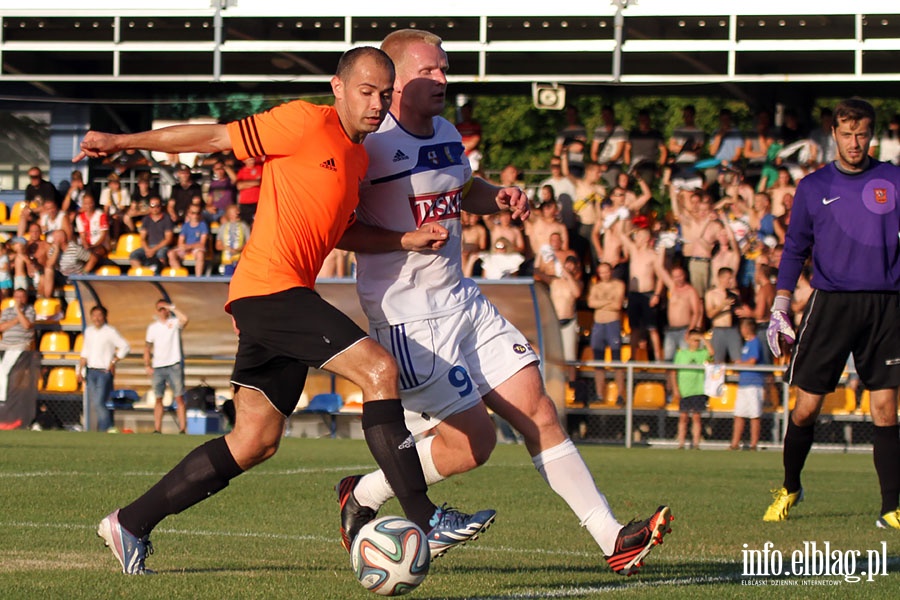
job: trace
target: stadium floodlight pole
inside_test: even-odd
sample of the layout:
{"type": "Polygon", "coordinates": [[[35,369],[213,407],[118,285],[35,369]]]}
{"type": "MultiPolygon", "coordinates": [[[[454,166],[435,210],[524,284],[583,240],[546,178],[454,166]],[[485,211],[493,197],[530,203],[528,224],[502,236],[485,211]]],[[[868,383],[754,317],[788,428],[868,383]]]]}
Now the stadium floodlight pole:
{"type": "Polygon", "coordinates": [[[631,4],[637,4],[637,0],[611,0],[611,4],[616,6],[616,12],[614,18],[614,36],[615,44],[613,58],[613,80],[617,82],[621,80],[622,62],[622,49],[624,21],[623,10],[631,4]]]}

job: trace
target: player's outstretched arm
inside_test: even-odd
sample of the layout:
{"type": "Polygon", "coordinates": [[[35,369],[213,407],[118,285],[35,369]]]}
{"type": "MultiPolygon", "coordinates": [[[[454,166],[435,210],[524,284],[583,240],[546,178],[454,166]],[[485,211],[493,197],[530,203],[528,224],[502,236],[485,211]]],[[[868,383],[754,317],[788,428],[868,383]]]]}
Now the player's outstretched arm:
{"type": "Polygon", "coordinates": [[[361,253],[375,254],[396,251],[410,251],[415,252],[439,250],[445,245],[448,237],[448,231],[442,226],[436,223],[428,223],[413,231],[406,232],[389,230],[355,221],[346,231],[337,245],[339,249],[361,253]]]}
{"type": "Polygon", "coordinates": [[[463,194],[462,208],[468,212],[481,215],[492,214],[508,208],[512,214],[512,218],[527,219],[530,213],[530,208],[527,197],[519,187],[502,187],[494,185],[476,176],[471,181],[468,191],[463,194]]]}
{"type": "Polygon", "coordinates": [[[72,161],[77,162],[87,157],[94,158],[108,156],[116,152],[129,149],[139,149],[172,153],[189,152],[212,153],[232,148],[226,125],[218,124],[191,124],[173,126],[131,134],[112,134],[93,131],[89,131],[81,143],[79,153],[72,161]]]}

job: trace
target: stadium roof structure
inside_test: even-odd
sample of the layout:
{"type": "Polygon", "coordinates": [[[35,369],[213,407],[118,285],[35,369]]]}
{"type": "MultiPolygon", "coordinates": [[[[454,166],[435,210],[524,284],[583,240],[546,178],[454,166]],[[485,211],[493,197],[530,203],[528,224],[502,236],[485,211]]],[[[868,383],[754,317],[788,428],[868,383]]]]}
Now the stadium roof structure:
{"type": "Polygon", "coordinates": [[[595,86],[678,86],[704,84],[817,84],[843,90],[862,85],[880,88],[900,81],[900,18],[894,1],[868,0],[842,4],[800,0],[791,3],[763,0],[748,3],[705,0],[570,0],[562,4],[540,3],[526,9],[518,1],[451,0],[436,5],[410,0],[396,0],[383,7],[390,14],[374,14],[371,3],[347,0],[339,5],[288,0],[156,0],[125,3],[118,0],[35,0],[19,7],[0,9],[0,96],[14,94],[109,98],[186,92],[279,91],[287,94],[324,93],[341,52],[361,44],[375,45],[390,31],[411,26],[440,34],[453,61],[449,80],[470,89],[520,90],[535,83],[595,86]]]}

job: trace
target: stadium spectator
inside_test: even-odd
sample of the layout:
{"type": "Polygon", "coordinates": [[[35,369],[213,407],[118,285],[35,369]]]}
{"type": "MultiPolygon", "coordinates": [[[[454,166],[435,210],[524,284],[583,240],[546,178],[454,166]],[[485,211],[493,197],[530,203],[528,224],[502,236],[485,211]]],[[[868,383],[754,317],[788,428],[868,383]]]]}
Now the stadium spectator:
{"type": "Polygon", "coordinates": [[[54,242],[60,249],[60,253],[57,268],[63,277],[67,278],[71,275],[80,274],[93,271],[97,265],[98,257],[86,249],[73,238],[70,238],[63,230],[58,230],[54,235],[54,242]]]}
{"type": "Polygon", "coordinates": [[[107,216],[95,203],[95,199],[92,193],[88,192],[83,195],[81,210],[75,217],[75,224],[79,239],[83,247],[95,255],[98,262],[105,260],[109,252],[109,229],[107,216]]]}
{"type": "Polygon", "coordinates": [[[471,101],[468,101],[459,108],[459,118],[456,123],[456,129],[460,133],[465,153],[473,170],[479,170],[482,156],[480,146],[482,135],[482,129],[480,123],[473,118],[473,106],[471,101]]]}
{"type": "Polygon", "coordinates": [[[167,384],[175,404],[180,433],[186,433],[186,407],[184,401],[184,380],[181,332],[188,323],[188,317],[165,299],[161,299],[156,302],[155,320],[147,327],[143,357],[146,372],[151,378],[151,386],[155,396],[154,415],[154,433],[161,433],[164,410],[163,401],[167,384]]]}
{"type": "MultiPolygon", "coordinates": [[[[219,259],[225,275],[232,275],[250,235],[250,227],[239,218],[239,207],[235,204],[231,204],[226,208],[224,217],[217,233],[216,244],[216,250],[221,253],[219,259]]],[[[343,276],[338,271],[336,267],[336,276],[343,276]]]]}
{"type": "Polygon", "coordinates": [[[670,198],[674,199],[679,192],[683,190],[692,192],[703,188],[703,177],[694,166],[706,145],[706,133],[695,124],[696,110],[693,105],[687,105],[682,110],[682,123],[674,129],[668,143],[668,153],[670,165],[665,172],[664,183],[669,185],[670,198]]]}
{"type": "Polygon", "coordinates": [[[130,346],[118,331],[107,322],[108,311],[103,305],[94,305],[90,312],[90,323],[85,327],[82,350],[80,354],[77,376],[79,383],[84,382],[87,402],[97,416],[97,431],[104,432],[113,429],[114,424],[111,411],[105,406],[113,391],[113,382],[117,363],[125,358],[130,350],[130,346]]]}
{"type": "MultiPolygon", "coordinates": [[[[540,271],[535,270],[535,275],[548,284],[552,303],[560,327],[563,349],[563,357],[568,362],[576,361],[578,357],[578,351],[580,328],[577,316],[577,303],[584,290],[584,284],[582,280],[583,271],[576,255],[570,250],[563,260],[560,269],[554,269],[554,274],[550,275],[546,268],[540,271]]],[[[575,376],[575,371],[574,367],[570,369],[569,380],[573,380],[575,376]]]]}
{"type": "Polygon", "coordinates": [[[711,279],[710,263],[713,247],[718,235],[718,230],[723,226],[712,208],[708,197],[700,192],[696,191],[688,194],[678,194],[672,204],[673,213],[681,228],[682,253],[685,260],[690,282],[702,299],[710,287],[711,279]]]}
{"type": "Polygon", "coordinates": [[[488,231],[480,216],[461,210],[461,246],[462,262],[465,275],[469,277],[480,275],[480,270],[476,273],[471,270],[480,267],[479,254],[487,251],[489,239],[488,231]]]}
{"type": "MultiPolygon", "coordinates": [[[[739,449],[746,421],[749,421],[750,429],[749,449],[753,451],[757,450],[759,440],[764,397],[765,372],[739,371],[737,395],[734,410],[733,429],[730,449],[735,451],[739,449]]],[[[740,358],[733,361],[736,365],[749,366],[765,364],[765,356],[762,349],[762,345],[756,333],[756,322],[752,319],[746,318],[740,320],[739,329],[743,341],[740,358]]]]}
{"type": "Polygon", "coordinates": [[[238,202],[240,209],[240,218],[252,228],[254,222],[260,196],[263,167],[262,158],[250,157],[244,160],[242,168],[236,172],[235,186],[238,191],[238,202]]]}
{"type": "MultiPolygon", "coordinates": [[[[506,238],[498,236],[492,244],[490,252],[482,252],[469,256],[469,261],[479,261],[481,277],[495,280],[519,275],[519,271],[525,261],[524,255],[515,249],[514,244],[506,238]]],[[[464,271],[472,272],[476,270],[473,265],[464,266],[464,271]]]]}
{"type": "Polygon", "coordinates": [[[627,312],[632,333],[631,344],[633,357],[637,357],[640,341],[649,336],[654,360],[660,360],[663,356],[661,340],[658,329],[659,318],[658,311],[664,285],[662,276],[664,253],[655,247],[652,233],[648,223],[636,227],[633,232],[633,237],[619,233],[619,237],[629,259],[629,276],[627,302],[627,312]]]}
{"type": "Polygon", "coordinates": [[[879,159],[883,162],[888,162],[894,165],[900,165],[900,115],[894,115],[889,122],[887,128],[880,137],[879,142],[879,159]]]}
{"type": "Polygon", "coordinates": [[[834,161],[836,157],[836,145],[832,134],[833,116],[833,112],[830,108],[822,107],[819,112],[819,126],[810,132],[810,140],[816,144],[819,149],[817,159],[817,167],[820,168],[834,161]]]}
{"type": "Polygon", "coordinates": [[[554,233],[560,236],[562,248],[569,249],[568,231],[558,218],[558,208],[555,202],[550,201],[541,203],[536,212],[525,222],[525,231],[532,255],[536,257],[540,254],[542,246],[550,244],[550,238],[554,233]]]}
{"type": "Polygon", "coordinates": [[[102,164],[113,167],[113,174],[119,177],[131,170],[146,169],[150,167],[150,161],[141,153],[134,149],[126,149],[111,156],[104,159],[102,164]]]}
{"type": "Polygon", "coordinates": [[[0,333],[2,337],[0,341],[0,348],[3,352],[3,356],[0,360],[0,402],[5,402],[7,398],[7,392],[10,372],[23,351],[33,350],[35,340],[34,323],[36,316],[33,306],[29,303],[28,292],[23,288],[17,287],[13,293],[14,302],[0,313],[0,333]]]}
{"type": "Polygon", "coordinates": [[[569,232],[569,239],[574,241],[577,231],[578,220],[575,215],[573,206],[576,195],[576,191],[572,178],[565,176],[562,170],[562,159],[558,156],[553,156],[549,162],[550,176],[538,185],[539,190],[547,185],[551,186],[555,200],[559,208],[560,219],[569,232]]]}
{"type": "MultiPolygon", "coordinates": [[[[593,322],[591,332],[590,343],[595,361],[605,360],[605,350],[609,348],[611,361],[621,361],[622,329],[622,313],[626,295],[626,287],[624,282],[612,277],[612,267],[609,263],[601,262],[598,266],[589,288],[586,305],[593,310],[593,322]]],[[[595,393],[598,400],[602,401],[606,395],[606,369],[598,368],[595,372],[595,393]]],[[[617,403],[624,405],[625,381],[625,369],[614,369],[614,379],[618,396],[617,403]]]]}
{"type": "Polygon", "coordinates": [[[127,224],[123,220],[130,207],[131,201],[130,193],[127,188],[123,188],[119,176],[112,172],[107,179],[107,185],[100,193],[99,204],[106,214],[109,223],[111,243],[114,243],[122,233],[130,231],[127,224]]]}
{"type": "MultiPolygon", "coordinates": [[[[590,161],[585,167],[584,177],[572,179],[575,186],[575,198],[573,209],[577,223],[577,234],[575,238],[567,242],[567,246],[575,249],[583,263],[591,270],[598,259],[591,244],[592,234],[595,225],[598,220],[602,202],[606,196],[606,189],[601,179],[602,170],[600,165],[590,161]]],[[[563,163],[563,172],[568,174],[568,167],[564,158],[563,163]]]]}
{"type": "MultiPolygon", "coordinates": [[[[335,248],[326,256],[321,268],[318,273],[316,279],[333,278],[344,278],[347,274],[347,265],[348,253],[342,249],[335,248]]],[[[246,223],[239,220],[237,221],[242,227],[247,227],[246,223]]]]}
{"type": "Polygon", "coordinates": [[[504,237],[511,245],[510,251],[518,253],[524,253],[526,248],[525,243],[525,239],[521,228],[513,222],[511,210],[502,210],[497,213],[486,217],[485,222],[488,228],[489,236],[489,240],[497,240],[504,237]]]}
{"type": "Polygon", "coordinates": [[[585,165],[585,153],[587,141],[587,130],[580,120],[577,108],[571,105],[566,107],[565,116],[566,123],[558,132],[554,142],[553,153],[554,160],[559,160],[561,165],[562,156],[565,156],[571,176],[577,178],[583,177],[585,165]]]}
{"type": "Polygon", "coordinates": [[[784,197],[789,194],[793,197],[796,191],[796,187],[787,168],[782,167],[776,170],[776,178],[772,185],[767,190],[772,200],[772,214],[776,217],[781,217],[786,210],[784,197]]]}
{"type": "Polygon", "coordinates": [[[129,259],[132,267],[153,266],[158,272],[168,259],[168,251],[175,241],[174,228],[170,215],[163,211],[162,202],[159,197],[151,197],[149,204],[150,214],[142,220],[139,232],[142,246],[131,252],[129,259]]]}
{"type": "Polygon", "coordinates": [[[591,161],[600,165],[603,180],[610,186],[615,185],[617,175],[621,172],[628,135],[624,128],[616,122],[614,109],[610,104],[601,108],[602,123],[594,129],[590,152],[591,161]]]}
{"type": "Polygon", "coordinates": [[[770,158],[769,150],[775,142],[776,131],[772,127],[770,111],[762,110],[757,113],[755,127],[753,133],[747,136],[744,143],[743,157],[746,161],[745,175],[749,181],[758,183],[763,174],[765,165],[770,158]]]}
{"type": "Polygon", "coordinates": [[[81,199],[86,190],[85,185],[81,171],[77,170],[73,170],[71,174],[71,179],[62,202],[60,210],[68,215],[76,213],[80,210],[81,199]]]}
{"type": "Polygon", "coordinates": [[[721,363],[737,361],[740,357],[742,344],[740,333],[734,323],[738,318],[734,311],[742,306],[739,295],[735,290],[735,279],[734,270],[729,267],[722,267],[716,273],[713,287],[707,291],[704,299],[706,315],[712,325],[712,337],[711,341],[716,361],[721,363]]]}
{"type": "Polygon", "coordinates": [[[136,189],[132,195],[131,203],[125,217],[125,222],[130,231],[138,231],[137,225],[139,220],[147,216],[150,212],[149,205],[151,198],[160,196],[156,187],[152,182],[148,172],[143,172],[138,175],[136,182],[136,189]]]}
{"type": "MultiPolygon", "coordinates": [[[[678,449],[685,449],[689,419],[691,423],[692,449],[699,449],[702,437],[702,426],[701,417],[707,406],[708,398],[704,390],[705,373],[703,369],[679,369],[676,376],[677,382],[672,395],[679,402],[679,417],[677,429],[678,449]]],[[[677,365],[705,365],[713,360],[713,348],[701,329],[689,329],[683,333],[683,343],[674,354],[673,363],[677,365]]]]}
{"type": "Polygon", "coordinates": [[[212,204],[218,210],[224,212],[228,207],[237,203],[237,190],[235,186],[237,180],[237,176],[236,172],[232,170],[222,161],[216,161],[212,166],[212,174],[209,184],[208,194],[212,199],[212,204]]]}
{"type": "Polygon", "coordinates": [[[628,165],[628,172],[633,174],[639,179],[651,184],[656,180],[667,160],[668,150],[663,137],[659,130],[652,126],[649,110],[640,109],[637,116],[637,126],[630,131],[625,147],[624,158],[624,163],[628,165]]]}
{"type": "Polygon", "coordinates": [[[728,109],[722,109],[719,114],[719,126],[709,142],[709,152],[716,162],[716,166],[706,170],[705,179],[708,183],[716,178],[719,167],[724,167],[728,168],[737,167],[742,156],[744,145],[744,139],[739,129],[734,125],[732,112],[728,109]]]}
{"type": "Polygon", "coordinates": [[[784,211],[780,216],[776,217],[774,224],[775,233],[777,238],[778,244],[783,245],[786,238],[786,234],[790,221],[794,196],[790,192],[781,196],[784,211]]]}
{"type": "MultiPolygon", "coordinates": [[[[688,282],[687,273],[683,267],[677,264],[669,270],[661,269],[660,274],[667,289],[666,308],[666,326],[663,338],[663,351],[661,359],[667,361],[672,361],[677,350],[686,346],[688,331],[701,329],[704,321],[703,303],[698,293],[688,282]]],[[[668,371],[668,384],[674,402],[680,397],[676,379],[677,372],[668,371]]]]}
{"type": "Polygon", "coordinates": [[[172,188],[167,205],[167,212],[173,224],[176,225],[183,223],[188,208],[195,197],[202,197],[202,189],[200,185],[193,181],[191,168],[184,164],[178,163],[175,172],[177,179],[176,183],[172,188]]]}
{"type": "Polygon", "coordinates": [[[177,239],[176,245],[168,251],[167,255],[170,266],[177,269],[181,267],[183,259],[194,259],[194,272],[197,277],[205,273],[207,246],[209,235],[209,228],[202,218],[202,208],[196,204],[192,204],[187,211],[186,219],[182,226],[177,239]]]}
{"type": "Polygon", "coordinates": [[[43,199],[49,199],[60,205],[60,199],[57,190],[53,184],[43,178],[42,170],[38,166],[33,166],[28,170],[29,183],[25,186],[24,200],[29,206],[37,200],[39,204],[43,199]]]}

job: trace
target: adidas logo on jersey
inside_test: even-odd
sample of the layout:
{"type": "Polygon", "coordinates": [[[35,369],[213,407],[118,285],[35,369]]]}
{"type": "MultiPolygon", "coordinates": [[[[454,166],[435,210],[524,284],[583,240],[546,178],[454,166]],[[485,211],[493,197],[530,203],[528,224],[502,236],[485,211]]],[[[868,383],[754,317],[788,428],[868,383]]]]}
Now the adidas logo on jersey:
{"type": "Polygon", "coordinates": [[[320,165],[320,167],[333,171],[337,171],[335,160],[332,158],[327,159],[329,160],[323,161],[320,165]]]}
{"type": "Polygon", "coordinates": [[[398,149],[395,154],[393,158],[393,162],[397,162],[410,159],[409,158],[409,157],[402,152],[402,151],[398,149]]]}

